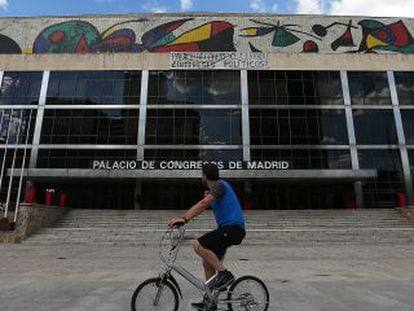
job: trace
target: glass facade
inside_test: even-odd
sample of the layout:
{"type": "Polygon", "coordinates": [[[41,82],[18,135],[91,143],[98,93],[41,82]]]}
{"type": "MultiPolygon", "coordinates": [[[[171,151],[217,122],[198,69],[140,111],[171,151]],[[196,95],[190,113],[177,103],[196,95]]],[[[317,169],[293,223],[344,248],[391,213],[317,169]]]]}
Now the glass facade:
{"type": "Polygon", "coordinates": [[[41,136],[41,144],[94,144],[133,145],[137,143],[138,123],[138,110],[124,109],[71,109],[47,109],[44,115],[41,136]]]}
{"type": "MultiPolygon", "coordinates": [[[[247,80],[239,71],[212,70],[208,71],[150,71],[146,77],[139,71],[76,71],[51,72],[48,82],[42,72],[4,72],[0,97],[0,149],[8,151],[8,160],[17,144],[20,158],[27,140],[27,156],[33,168],[46,169],[91,169],[93,160],[146,160],[151,161],[174,160],[236,161],[288,161],[290,170],[322,170],[326,171],[377,170],[378,178],[362,180],[362,196],[367,207],[394,207],[397,193],[409,191],[414,159],[414,73],[406,72],[348,72],[343,76],[337,71],[247,71],[247,80]],[[148,82],[148,92],[141,99],[141,88],[148,82]],[[248,92],[242,92],[242,85],[247,85],[248,92]],[[395,124],[401,114],[402,124],[395,124]],[[397,100],[390,95],[397,91],[397,100]],[[46,98],[40,96],[42,87],[46,98]],[[389,82],[395,76],[395,85],[389,82]]],[[[277,179],[253,179],[248,174],[233,181],[242,193],[247,182],[260,208],[281,208],[309,208],[348,207],[357,195],[354,179],[330,181],[325,180],[308,182],[304,179],[296,183],[282,181],[277,179]]],[[[165,185],[158,201],[144,203],[149,206],[162,206],[172,189],[165,185]]],[[[193,199],[193,195],[182,195],[174,199],[174,208],[193,199]]],[[[158,182],[147,180],[141,188],[150,193],[158,182]]],[[[135,181],[121,179],[125,187],[135,192],[135,181]]],[[[109,181],[96,181],[93,187],[99,189],[109,187],[109,181]]],[[[187,188],[189,180],[180,182],[180,189],[187,188]]],[[[71,187],[65,180],[65,185],[74,191],[80,187],[71,187]]],[[[117,189],[112,195],[124,193],[122,189],[117,189]]],[[[131,201],[137,199],[128,195],[131,201]]]]}
{"type": "Polygon", "coordinates": [[[39,98],[42,79],[42,72],[5,72],[1,86],[0,103],[2,105],[37,105],[39,98]]]}
{"type": "Polygon", "coordinates": [[[352,105],[391,105],[391,98],[389,86],[386,72],[348,72],[349,86],[352,105]]]}
{"type": "Polygon", "coordinates": [[[139,105],[140,90],[141,84],[141,73],[133,71],[86,71],[82,72],[51,72],[47,95],[47,105],[139,105]]]}

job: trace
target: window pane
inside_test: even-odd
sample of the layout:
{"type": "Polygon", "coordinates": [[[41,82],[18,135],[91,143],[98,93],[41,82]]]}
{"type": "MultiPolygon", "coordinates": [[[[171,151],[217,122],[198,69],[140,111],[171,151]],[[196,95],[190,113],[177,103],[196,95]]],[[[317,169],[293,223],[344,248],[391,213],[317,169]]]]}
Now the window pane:
{"type": "Polygon", "coordinates": [[[37,165],[38,168],[63,168],[70,169],[74,168],[89,169],[93,168],[93,160],[136,160],[136,150],[74,150],[54,149],[48,150],[40,149],[39,151],[37,165]]]}
{"type": "Polygon", "coordinates": [[[342,90],[339,72],[319,71],[249,71],[248,80],[249,78],[249,91],[250,105],[343,105],[343,100],[342,90]]]}
{"type": "Polygon", "coordinates": [[[149,92],[148,105],[159,105],[166,104],[173,105],[177,104],[184,105],[239,105],[241,102],[240,79],[240,73],[237,71],[154,71],[150,73],[149,88],[149,92]]]}
{"type": "Polygon", "coordinates": [[[40,93],[41,84],[42,78],[42,72],[5,72],[1,88],[0,100],[0,104],[7,105],[37,105],[40,93]]]}
{"type": "Polygon", "coordinates": [[[250,121],[251,145],[294,144],[320,145],[333,144],[348,144],[345,114],[343,110],[318,110],[314,109],[304,110],[264,109],[250,109],[250,121]]]}
{"type": "Polygon", "coordinates": [[[30,145],[32,142],[37,110],[11,110],[7,109],[5,110],[0,110],[0,144],[25,144],[26,142],[27,133],[29,132],[29,136],[27,141],[30,145]]]}
{"type": "Polygon", "coordinates": [[[141,85],[141,73],[134,71],[100,71],[90,72],[87,71],[83,72],[51,72],[47,98],[47,104],[54,105],[72,104],[85,105],[105,104],[118,105],[138,105],[141,85]]]}
{"type": "Polygon", "coordinates": [[[358,144],[365,144],[369,145],[378,144],[383,144],[387,145],[392,144],[397,144],[398,141],[396,132],[394,118],[392,110],[354,110],[353,113],[357,143],[358,144]]]}
{"type": "Polygon", "coordinates": [[[167,160],[192,160],[215,161],[241,161],[243,156],[242,149],[234,150],[167,150],[161,149],[157,150],[149,149],[145,151],[145,160],[151,161],[152,160],[156,161],[167,160]]]}
{"type": "Polygon", "coordinates": [[[165,109],[148,109],[147,116],[146,143],[159,145],[172,144],[194,145],[203,144],[222,145],[227,144],[236,145],[241,144],[241,114],[239,110],[227,110],[165,109]]]}
{"type": "Polygon", "coordinates": [[[367,206],[378,207],[395,207],[395,197],[397,192],[403,191],[403,179],[401,159],[398,150],[393,150],[358,150],[359,161],[361,169],[376,169],[379,177],[372,181],[368,181],[364,182],[363,187],[365,202],[367,206]]]}
{"type": "Polygon", "coordinates": [[[353,105],[391,105],[391,100],[387,76],[386,72],[348,72],[349,86],[350,87],[351,101],[353,105]]]}
{"type": "Polygon", "coordinates": [[[117,109],[99,110],[50,110],[46,109],[44,117],[41,138],[41,143],[46,144],[127,144],[132,145],[137,143],[138,123],[138,110],[121,110],[117,109]]]}
{"type": "Polygon", "coordinates": [[[350,169],[351,165],[350,154],[348,150],[272,150],[252,149],[251,154],[252,160],[263,161],[287,161],[290,165],[290,169],[350,169]]]}
{"type": "Polygon", "coordinates": [[[403,124],[405,135],[406,143],[411,145],[414,144],[414,110],[401,110],[401,113],[403,124]]]}
{"type": "Polygon", "coordinates": [[[400,105],[414,105],[414,72],[396,72],[394,73],[399,100],[400,105]]]}

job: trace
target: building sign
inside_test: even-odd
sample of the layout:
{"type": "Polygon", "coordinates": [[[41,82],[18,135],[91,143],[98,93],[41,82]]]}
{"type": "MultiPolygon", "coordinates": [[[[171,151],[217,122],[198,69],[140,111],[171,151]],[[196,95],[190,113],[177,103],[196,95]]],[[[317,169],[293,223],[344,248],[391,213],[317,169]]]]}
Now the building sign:
{"type": "MultiPolygon", "coordinates": [[[[92,163],[92,168],[96,170],[201,170],[203,165],[207,161],[174,160],[158,161],[146,161],[124,160],[115,161],[113,160],[94,160],[92,163]]],[[[286,170],[290,167],[289,162],[285,161],[212,161],[207,163],[213,163],[217,165],[219,169],[230,170],[286,170]]]]}
{"type": "Polygon", "coordinates": [[[174,52],[170,54],[170,69],[177,69],[196,70],[211,69],[265,69],[269,67],[268,53],[254,53],[226,52],[174,52]]]}

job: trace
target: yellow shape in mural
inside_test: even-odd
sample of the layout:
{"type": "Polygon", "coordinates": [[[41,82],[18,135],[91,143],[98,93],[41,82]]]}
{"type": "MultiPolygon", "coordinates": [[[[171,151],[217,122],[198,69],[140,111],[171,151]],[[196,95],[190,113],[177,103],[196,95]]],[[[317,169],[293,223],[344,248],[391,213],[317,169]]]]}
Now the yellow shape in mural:
{"type": "Polygon", "coordinates": [[[212,29],[212,25],[213,24],[209,23],[190,31],[185,33],[174,41],[169,44],[170,45],[184,44],[188,43],[197,42],[209,39],[211,36],[212,29]]]}
{"type": "Polygon", "coordinates": [[[380,46],[388,46],[388,44],[378,39],[371,35],[368,35],[366,41],[367,48],[369,49],[380,46]]]}

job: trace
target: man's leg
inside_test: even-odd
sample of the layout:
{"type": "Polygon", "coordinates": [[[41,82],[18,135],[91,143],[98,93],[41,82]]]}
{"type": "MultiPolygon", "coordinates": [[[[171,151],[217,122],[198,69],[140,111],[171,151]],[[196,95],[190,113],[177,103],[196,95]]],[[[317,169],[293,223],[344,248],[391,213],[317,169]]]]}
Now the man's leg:
{"type": "Polygon", "coordinates": [[[194,249],[197,254],[202,258],[205,263],[209,265],[213,270],[214,268],[214,275],[216,271],[218,272],[223,271],[225,270],[223,264],[218,258],[216,254],[210,250],[205,248],[197,241],[196,241],[193,246],[194,249]]]}
{"type": "Polygon", "coordinates": [[[216,270],[209,264],[204,260],[203,261],[203,265],[205,277],[206,282],[208,280],[216,274],[216,270]]]}

